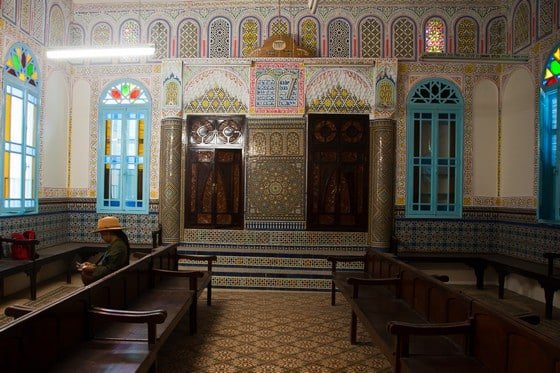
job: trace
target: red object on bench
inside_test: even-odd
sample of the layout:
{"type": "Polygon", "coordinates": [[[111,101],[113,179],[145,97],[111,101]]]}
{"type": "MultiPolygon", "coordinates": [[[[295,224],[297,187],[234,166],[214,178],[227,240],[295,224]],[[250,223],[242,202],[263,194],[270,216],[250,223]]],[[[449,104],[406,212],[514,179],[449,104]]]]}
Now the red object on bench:
{"type": "MultiPolygon", "coordinates": [[[[32,255],[30,246],[23,243],[19,243],[13,242],[11,248],[11,255],[13,259],[28,260],[32,259],[32,255]]],[[[35,232],[32,230],[28,230],[22,233],[12,233],[11,238],[15,240],[35,240],[35,232]]]]}

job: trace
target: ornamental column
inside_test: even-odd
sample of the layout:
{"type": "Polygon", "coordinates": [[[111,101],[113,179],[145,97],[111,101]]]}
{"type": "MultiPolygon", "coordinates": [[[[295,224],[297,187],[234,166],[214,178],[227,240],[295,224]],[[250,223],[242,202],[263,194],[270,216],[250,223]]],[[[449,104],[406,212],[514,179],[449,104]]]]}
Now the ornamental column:
{"type": "Polygon", "coordinates": [[[172,243],[179,242],[180,238],[180,193],[181,171],[181,143],[182,123],[183,121],[181,117],[164,117],[161,122],[161,126],[159,182],[159,221],[162,226],[162,233],[163,241],[167,243],[172,243]]]}
{"type": "Polygon", "coordinates": [[[393,230],[393,214],[395,174],[395,137],[396,123],[394,119],[378,119],[371,121],[370,132],[370,175],[372,175],[372,182],[369,195],[370,201],[371,211],[368,230],[368,244],[373,247],[385,250],[390,247],[391,237],[393,230]]]}

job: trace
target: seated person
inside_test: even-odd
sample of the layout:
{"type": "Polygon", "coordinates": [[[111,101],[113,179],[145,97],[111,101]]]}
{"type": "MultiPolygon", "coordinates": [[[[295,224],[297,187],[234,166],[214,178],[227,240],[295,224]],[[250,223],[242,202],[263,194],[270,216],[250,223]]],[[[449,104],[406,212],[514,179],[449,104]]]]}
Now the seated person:
{"type": "Polygon", "coordinates": [[[104,254],[95,264],[90,262],[78,263],[77,268],[81,273],[82,280],[85,286],[129,264],[129,258],[130,248],[128,238],[120,224],[119,219],[111,215],[98,220],[98,228],[93,232],[99,232],[103,240],[109,244],[104,254]]]}

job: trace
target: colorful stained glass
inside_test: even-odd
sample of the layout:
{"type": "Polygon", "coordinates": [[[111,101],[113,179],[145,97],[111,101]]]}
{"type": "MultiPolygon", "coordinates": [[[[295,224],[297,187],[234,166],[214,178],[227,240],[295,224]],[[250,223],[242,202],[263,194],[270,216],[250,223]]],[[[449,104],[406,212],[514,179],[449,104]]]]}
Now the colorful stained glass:
{"type": "Polygon", "coordinates": [[[430,52],[441,53],[446,51],[445,44],[445,24],[440,18],[434,18],[429,20],[426,24],[425,33],[425,52],[430,52]]]}
{"type": "Polygon", "coordinates": [[[542,84],[542,87],[549,87],[557,84],[560,77],[560,46],[549,56],[548,62],[545,68],[544,73],[542,84]]]}
{"type": "Polygon", "coordinates": [[[9,74],[24,82],[26,82],[36,87],[38,84],[38,73],[31,53],[22,46],[19,46],[11,49],[10,54],[5,64],[5,71],[9,74]]]}
{"type": "Polygon", "coordinates": [[[148,103],[148,98],[144,90],[140,87],[134,83],[130,82],[122,82],[110,88],[106,93],[104,98],[103,103],[111,105],[114,104],[144,104],[148,103]]]}

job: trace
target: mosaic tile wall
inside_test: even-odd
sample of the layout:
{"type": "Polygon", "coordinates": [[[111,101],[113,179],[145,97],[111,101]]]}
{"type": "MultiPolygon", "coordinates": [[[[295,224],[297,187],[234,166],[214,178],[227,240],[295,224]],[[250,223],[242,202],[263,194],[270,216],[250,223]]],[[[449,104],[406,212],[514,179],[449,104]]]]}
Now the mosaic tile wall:
{"type": "Polygon", "coordinates": [[[558,242],[560,242],[560,226],[537,223],[535,210],[525,209],[481,208],[468,208],[463,215],[463,219],[456,220],[448,219],[416,219],[404,218],[404,212],[401,208],[397,212],[395,222],[395,233],[400,242],[399,251],[428,252],[433,251],[497,253],[515,256],[536,262],[546,262],[543,256],[544,252],[558,252],[558,242]]]}
{"type": "MultiPolygon", "coordinates": [[[[40,210],[38,214],[21,217],[0,217],[0,236],[10,237],[11,233],[32,229],[36,232],[36,237],[40,242],[38,249],[67,241],[80,242],[102,242],[98,233],[91,232],[96,228],[98,219],[106,214],[96,214],[95,209],[95,200],[89,199],[72,199],[60,200],[42,199],[40,203],[40,210]]],[[[117,215],[123,226],[127,228],[126,232],[131,243],[144,244],[152,244],[151,232],[157,228],[158,222],[157,203],[151,201],[150,206],[150,215],[117,215]]]]}

